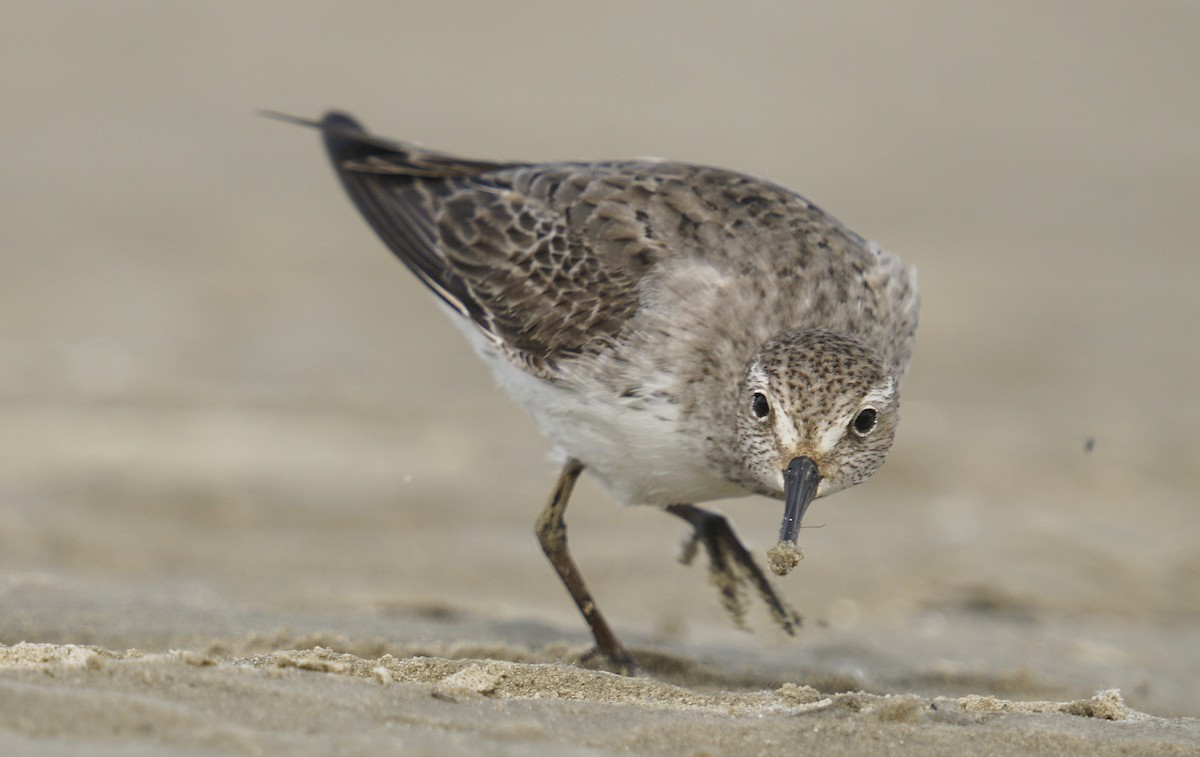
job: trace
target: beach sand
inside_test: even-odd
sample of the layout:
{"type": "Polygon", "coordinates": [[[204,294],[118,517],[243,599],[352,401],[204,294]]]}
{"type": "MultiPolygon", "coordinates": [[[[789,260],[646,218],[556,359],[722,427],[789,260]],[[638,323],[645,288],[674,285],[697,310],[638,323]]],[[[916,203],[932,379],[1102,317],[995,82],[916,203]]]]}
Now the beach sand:
{"type": "MultiPolygon", "coordinates": [[[[0,33],[0,144],[5,156],[0,199],[0,754],[786,754],[1196,754],[1200,747],[1200,422],[1196,210],[1200,204],[1200,98],[1185,73],[1200,69],[1200,12],[1191,6],[1029,2],[987,6],[748,3],[736,10],[679,3],[552,6],[528,4],[163,4],[76,2],[10,7],[0,33]],[[313,116],[344,107],[376,131],[479,157],[558,159],[659,155],[742,170],[787,184],[919,268],[925,306],[892,459],[869,483],[813,504],[798,543],[805,558],[776,585],[806,620],[795,639],[777,630],[759,605],[739,631],[723,611],[703,565],[678,563],[687,527],[651,508],[619,508],[585,477],[567,515],[573,552],[608,618],[653,674],[632,680],[589,668],[587,631],[537,546],[531,528],[558,472],[538,431],[500,392],[430,296],[386,252],[342,195],[312,133],[258,117],[259,107],[313,116]]],[[[717,503],[761,561],[775,541],[782,503],[753,498],[717,503]]]]}

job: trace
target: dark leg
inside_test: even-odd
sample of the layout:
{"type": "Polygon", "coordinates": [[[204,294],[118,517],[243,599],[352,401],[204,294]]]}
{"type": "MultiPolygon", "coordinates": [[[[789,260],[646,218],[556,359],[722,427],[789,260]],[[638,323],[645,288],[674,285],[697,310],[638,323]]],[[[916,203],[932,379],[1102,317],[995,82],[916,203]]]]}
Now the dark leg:
{"type": "Polygon", "coordinates": [[[567,460],[551,496],[536,525],[536,533],[542,548],[591,629],[600,653],[607,657],[620,672],[629,675],[643,672],[636,660],[617,638],[599,610],[567,548],[567,536],[564,515],[567,504],[575,483],[584,468],[583,464],[572,458],[567,460]]]}
{"type": "Polygon", "coordinates": [[[704,545],[710,561],[710,578],[718,589],[722,602],[738,626],[745,628],[745,603],[746,583],[754,588],[769,608],[772,616],[789,635],[794,635],[801,622],[801,617],[778,596],[770,582],[755,562],[752,556],[739,540],[725,517],[689,504],[667,505],[666,511],[683,519],[693,526],[694,532],[685,546],[680,559],[685,564],[691,564],[698,546],[704,545]]]}

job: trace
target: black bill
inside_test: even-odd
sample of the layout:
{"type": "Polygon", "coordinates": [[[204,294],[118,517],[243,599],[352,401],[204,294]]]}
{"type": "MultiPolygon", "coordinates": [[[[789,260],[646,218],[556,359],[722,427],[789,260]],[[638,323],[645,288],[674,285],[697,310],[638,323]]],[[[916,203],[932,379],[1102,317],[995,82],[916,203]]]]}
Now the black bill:
{"type": "Polygon", "coordinates": [[[820,481],[820,475],[816,465],[810,458],[801,456],[792,460],[784,472],[785,494],[785,509],[780,532],[780,541],[795,543],[798,530],[805,512],[815,497],[820,481]]]}

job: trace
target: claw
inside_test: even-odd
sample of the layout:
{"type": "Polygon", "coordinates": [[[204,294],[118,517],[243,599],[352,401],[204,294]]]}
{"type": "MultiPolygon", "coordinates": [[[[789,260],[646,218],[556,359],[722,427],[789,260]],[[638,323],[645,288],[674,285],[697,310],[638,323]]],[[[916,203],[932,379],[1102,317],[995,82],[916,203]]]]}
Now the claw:
{"type": "Polygon", "coordinates": [[[696,556],[702,535],[701,531],[698,527],[685,542],[682,548],[679,556],[679,560],[682,564],[690,566],[696,556]]]}

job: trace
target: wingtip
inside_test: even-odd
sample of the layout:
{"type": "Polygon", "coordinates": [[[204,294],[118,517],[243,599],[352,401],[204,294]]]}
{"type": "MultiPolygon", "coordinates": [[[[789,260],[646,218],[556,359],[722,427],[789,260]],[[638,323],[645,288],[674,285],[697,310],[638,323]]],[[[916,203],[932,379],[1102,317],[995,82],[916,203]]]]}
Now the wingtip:
{"type": "Polygon", "coordinates": [[[364,127],[354,118],[345,112],[336,110],[328,110],[319,121],[269,109],[260,109],[256,112],[264,117],[291,124],[328,131],[332,130],[353,134],[366,134],[364,127]]]}
{"type": "Polygon", "coordinates": [[[323,140],[328,153],[337,161],[360,157],[374,151],[372,146],[365,145],[363,138],[368,136],[364,127],[355,119],[344,111],[328,110],[317,124],[323,133],[323,140]]]}
{"type": "Polygon", "coordinates": [[[319,124],[325,128],[345,129],[347,130],[365,132],[365,130],[362,126],[354,117],[343,111],[335,110],[331,109],[323,115],[319,124]]]}
{"type": "Polygon", "coordinates": [[[260,109],[259,114],[268,118],[321,131],[326,149],[335,162],[358,159],[380,151],[395,151],[400,148],[392,141],[371,135],[366,130],[356,119],[347,113],[337,110],[328,110],[318,121],[268,109],[260,109]]]}
{"type": "Polygon", "coordinates": [[[313,128],[320,128],[320,122],[271,109],[261,108],[256,111],[259,116],[291,124],[313,128]]]}

